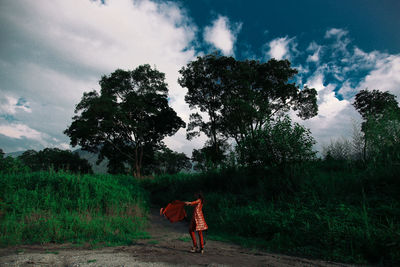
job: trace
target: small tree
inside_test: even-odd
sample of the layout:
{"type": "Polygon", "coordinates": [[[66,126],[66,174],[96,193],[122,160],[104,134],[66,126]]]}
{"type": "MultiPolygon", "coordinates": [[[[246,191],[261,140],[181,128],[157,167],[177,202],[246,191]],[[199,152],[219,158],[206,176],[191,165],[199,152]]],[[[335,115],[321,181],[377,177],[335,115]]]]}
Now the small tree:
{"type": "MultiPolygon", "coordinates": [[[[375,152],[379,150],[377,146],[381,145],[376,137],[376,135],[383,137],[384,136],[388,137],[391,134],[383,132],[391,128],[395,129],[400,116],[400,109],[396,100],[396,96],[388,92],[384,92],[377,90],[362,90],[356,94],[353,105],[358,111],[364,119],[361,128],[364,134],[363,158],[365,162],[367,159],[367,153],[368,147],[375,152]],[[388,125],[392,124],[392,126],[388,125]]],[[[380,141],[384,141],[381,137],[380,141]]],[[[393,130],[392,133],[397,131],[393,130]]]]}
{"type": "Polygon", "coordinates": [[[207,141],[201,149],[194,149],[192,152],[192,160],[194,163],[194,169],[198,171],[202,171],[209,170],[215,167],[215,162],[224,163],[227,158],[226,152],[227,152],[230,146],[226,141],[222,140],[218,140],[217,151],[210,141],[207,141]]]}
{"type": "Polygon", "coordinates": [[[291,119],[287,116],[284,116],[269,124],[266,124],[262,129],[255,132],[255,134],[244,139],[242,145],[237,147],[239,151],[240,158],[242,163],[251,165],[268,166],[284,166],[291,163],[301,162],[314,159],[316,152],[311,149],[315,143],[315,141],[311,135],[310,131],[297,123],[292,123],[291,119]]]}
{"type": "Polygon", "coordinates": [[[165,147],[160,150],[154,153],[154,162],[150,165],[152,173],[161,174],[175,174],[181,171],[189,171],[192,166],[190,159],[183,153],[179,153],[172,150],[166,147],[165,147]]]}

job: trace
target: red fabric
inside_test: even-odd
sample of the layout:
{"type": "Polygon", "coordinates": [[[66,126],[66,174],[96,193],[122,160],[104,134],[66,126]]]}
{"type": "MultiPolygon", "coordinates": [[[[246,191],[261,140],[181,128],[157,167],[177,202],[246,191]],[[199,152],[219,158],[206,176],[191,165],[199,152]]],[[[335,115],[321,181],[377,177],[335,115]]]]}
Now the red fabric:
{"type": "Polygon", "coordinates": [[[200,231],[207,230],[208,228],[207,224],[206,224],[202,210],[203,204],[200,198],[192,202],[189,202],[189,205],[194,206],[195,206],[194,212],[193,215],[190,226],[190,230],[192,231],[197,230],[195,231],[200,231]]]}
{"type": "Polygon", "coordinates": [[[186,212],[184,208],[185,204],[186,203],[178,200],[175,200],[167,205],[165,208],[160,210],[161,215],[162,214],[169,219],[170,222],[177,222],[183,220],[186,216],[186,212]]]}
{"type": "MultiPolygon", "coordinates": [[[[202,231],[198,231],[199,239],[200,239],[200,243],[201,247],[199,248],[203,249],[204,247],[204,241],[202,231]]],[[[195,232],[193,231],[189,231],[190,234],[193,242],[193,247],[197,247],[196,237],[195,236],[195,232]]]]}

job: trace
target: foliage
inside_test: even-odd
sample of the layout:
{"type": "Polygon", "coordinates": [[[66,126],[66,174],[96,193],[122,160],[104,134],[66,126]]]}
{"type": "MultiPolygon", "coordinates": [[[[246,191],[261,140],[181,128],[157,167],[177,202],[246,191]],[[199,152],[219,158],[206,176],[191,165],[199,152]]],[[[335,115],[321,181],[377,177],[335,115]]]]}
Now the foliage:
{"type": "Polygon", "coordinates": [[[132,177],[120,176],[110,176],[74,175],[61,172],[32,172],[34,173],[0,174],[0,198],[2,203],[0,213],[0,245],[33,244],[74,242],[79,243],[88,242],[92,244],[102,242],[109,244],[130,244],[134,239],[147,236],[144,231],[145,218],[147,207],[146,201],[147,195],[132,177]]]}
{"type": "MultiPolygon", "coordinates": [[[[187,130],[187,138],[190,140],[198,135],[202,132],[210,139],[209,146],[212,147],[215,154],[219,154],[218,144],[225,138],[222,134],[222,119],[221,112],[223,96],[227,89],[223,83],[222,79],[229,70],[230,66],[236,61],[230,57],[223,57],[212,54],[200,57],[196,60],[189,63],[179,71],[182,76],[177,80],[181,86],[188,89],[185,99],[191,109],[198,108],[200,112],[206,113],[208,120],[205,120],[198,112],[190,114],[190,121],[187,130]]],[[[218,163],[219,157],[213,157],[213,163],[218,163]]]]}
{"type": "Polygon", "coordinates": [[[77,153],[73,153],[69,150],[63,150],[56,148],[46,148],[41,151],[37,152],[33,150],[28,150],[18,157],[19,161],[20,160],[33,171],[46,170],[52,169],[56,171],[62,170],[69,171],[76,173],[93,173],[91,166],[86,159],[81,159],[77,153]]]}
{"type": "MultiPolygon", "coordinates": [[[[197,108],[208,115],[208,122],[198,113],[191,114],[188,129],[188,139],[192,138],[203,132],[210,138],[209,146],[213,147],[216,155],[220,154],[219,144],[229,138],[234,138],[238,146],[245,139],[259,131],[278,114],[283,113],[290,109],[299,110],[298,115],[304,119],[317,115],[316,93],[315,89],[305,88],[301,90],[298,85],[289,82],[298,72],[290,67],[290,62],[286,60],[279,61],[272,59],[265,63],[252,60],[238,61],[233,58],[215,55],[205,55],[190,63],[180,71],[182,77],[178,80],[181,86],[188,88],[188,92],[185,99],[191,108],[197,108]]],[[[222,158],[216,156],[208,158],[214,163],[218,163],[222,158]]]]}
{"type": "Polygon", "coordinates": [[[391,142],[393,145],[393,137],[398,139],[398,124],[400,120],[400,109],[394,95],[387,92],[382,92],[378,90],[369,91],[367,90],[362,90],[355,96],[355,100],[353,106],[357,109],[364,120],[361,128],[364,134],[364,144],[363,151],[364,161],[366,161],[368,157],[374,158],[376,153],[382,149],[378,149],[380,145],[375,135],[379,136],[380,141],[383,141],[382,138],[392,136],[391,142]],[[372,153],[369,155],[368,151],[369,149],[372,153]],[[397,137],[395,136],[397,131],[397,137]]]}
{"type": "Polygon", "coordinates": [[[114,172],[124,171],[124,164],[130,165],[135,176],[141,176],[141,171],[145,150],[154,151],[161,147],[163,138],[174,134],[180,127],[185,127],[185,123],[181,119],[169,105],[167,96],[168,90],[164,74],[152,68],[148,65],[142,65],[131,71],[117,70],[108,76],[103,76],[100,81],[101,90],[99,95],[96,91],[85,93],[76,108],[72,124],[64,131],[71,139],[71,145],[75,146],[79,144],[83,149],[93,152],[100,152],[100,161],[107,157],[109,161],[109,168],[114,172]]]}
{"type": "Polygon", "coordinates": [[[22,160],[12,158],[11,156],[5,157],[4,156],[5,154],[1,148],[0,151],[0,176],[1,174],[10,173],[17,173],[22,172],[22,173],[30,171],[31,170],[20,161],[22,160]]]}
{"type": "Polygon", "coordinates": [[[293,124],[291,120],[287,115],[274,121],[264,125],[263,129],[255,131],[253,135],[246,137],[237,148],[239,151],[240,160],[243,164],[247,164],[253,166],[257,165],[267,167],[278,165],[287,165],[288,163],[303,162],[313,159],[315,157],[315,153],[312,149],[315,142],[309,130],[297,123],[293,124]]]}
{"type": "Polygon", "coordinates": [[[298,111],[297,115],[304,120],[316,116],[318,109],[316,102],[316,97],[317,93],[315,89],[311,89],[306,87],[302,89],[292,81],[298,70],[292,68],[289,60],[279,60],[272,59],[265,63],[252,60],[240,61],[236,61],[233,67],[224,80],[225,85],[228,89],[224,95],[221,113],[223,118],[223,129],[224,135],[235,139],[236,143],[240,146],[244,139],[255,136],[256,132],[261,130],[277,116],[281,116],[291,109],[298,111]]]}
{"type": "Polygon", "coordinates": [[[225,169],[197,174],[183,174],[158,176],[153,180],[142,181],[144,187],[149,190],[152,202],[162,206],[175,199],[191,200],[196,191],[202,190],[205,196],[204,214],[209,228],[207,237],[238,242],[243,245],[265,249],[269,251],[320,258],[330,260],[363,264],[367,263],[397,266],[400,262],[400,182],[395,175],[400,171],[399,167],[368,169],[370,170],[355,168],[325,169],[325,162],[315,161],[308,164],[287,166],[286,170],[272,168],[268,170],[246,169],[225,169]],[[295,179],[288,179],[291,172],[295,179]],[[291,188],[289,183],[296,183],[291,188]]]}
{"type": "Polygon", "coordinates": [[[166,147],[160,150],[155,152],[154,156],[153,163],[148,166],[149,170],[148,171],[149,173],[158,174],[173,174],[177,173],[181,171],[188,171],[191,169],[192,165],[189,158],[183,153],[180,153],[173,151],[166,147]]]}
{"type": "Polygon", "coordinates": [[[365,132],[368,137],[368,141],[367,146],[369,157],[372,160],[376,163],[387,165],[386,164],[400,163],[400,109],[397,110],[385,110],[379,120],[368,118],[365,124],[365,132]]]}
{"type": "Polygon", "coordinates": [[[194,163],[194,170],[199,171],[204,171],[209,170],[215,168],[214,162],[224,163],[227,157],[226,152],[228,151],[229,145],[226,141],[222,140],[218,140],[217,145],[217,151],[215,148],[210,142],[211,141],[206,141],[202,149],[193,149],[192,154],[192,160],[194,163]]]}
{"type": "MultiPolygon", "coordinates": [[[[387,110],[398,110],[398,103],[396,100],[394,95],[388,92],[384,92],[377,90],[371,90],[373,91],[366,90],[362,90],[356,94],[355,99],[353,105],[359,112],[365,121],[371,118],[377,120],[381,118],[387,110]]],[[[364,130],[364,126],[362,129],[364,130]]]]}

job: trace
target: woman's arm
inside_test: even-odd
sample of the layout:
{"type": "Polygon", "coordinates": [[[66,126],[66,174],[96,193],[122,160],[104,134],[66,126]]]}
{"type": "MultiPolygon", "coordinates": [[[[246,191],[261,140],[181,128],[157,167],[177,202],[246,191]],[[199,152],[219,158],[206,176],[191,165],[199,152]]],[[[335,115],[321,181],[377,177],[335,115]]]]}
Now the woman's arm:
{"type": "Polygon", "coordinates": [[[202,200],[198,199],[192,202],[185,202],[185,206],[186,205],[194,206],[200,203],[201,201],[202,200]]]}

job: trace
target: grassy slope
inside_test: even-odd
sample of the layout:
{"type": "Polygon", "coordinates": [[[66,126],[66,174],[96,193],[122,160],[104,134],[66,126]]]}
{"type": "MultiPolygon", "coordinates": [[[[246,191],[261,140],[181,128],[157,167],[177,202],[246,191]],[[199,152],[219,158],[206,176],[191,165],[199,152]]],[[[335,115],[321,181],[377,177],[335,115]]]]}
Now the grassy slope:
{"type": "Polygon", "coordinates": [[[108,244],[130,244],[135,238],[147,236],[144,231],[145,217],[147,210],[146,195],[133,178],[125,176],[75,175],[64,173],[34,172],[36,173],[0,174],[0,245],[26,244],[56,242],[56,243],[71,242],[80,243],[84,242],[95,243],[102,242],[108,244]]]}

